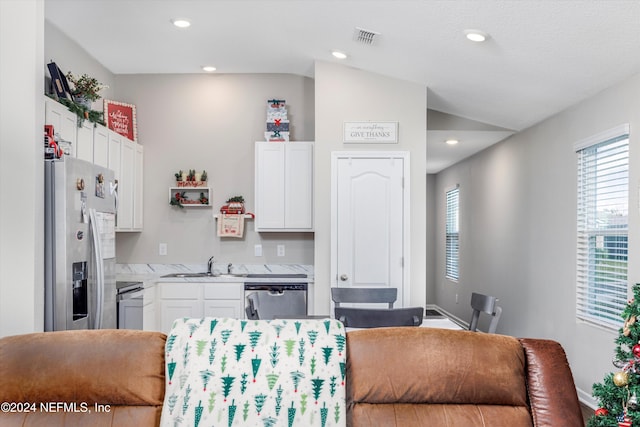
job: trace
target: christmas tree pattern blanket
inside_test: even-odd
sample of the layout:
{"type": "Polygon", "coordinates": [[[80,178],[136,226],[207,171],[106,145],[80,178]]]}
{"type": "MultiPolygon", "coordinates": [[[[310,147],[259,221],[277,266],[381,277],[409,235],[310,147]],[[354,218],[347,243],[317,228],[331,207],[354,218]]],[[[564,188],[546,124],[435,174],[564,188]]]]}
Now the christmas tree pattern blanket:
{"type": "Polygon", "coordinates": [[[345,414],[346,335],[343,324],[335,319],[320,319],[244,320],[225,318],[184,318],[175,321],[166,341],[166,388],[160,426],[218,427],[275,427],[312,426],[329,427],[346,425],[345,414]]]}

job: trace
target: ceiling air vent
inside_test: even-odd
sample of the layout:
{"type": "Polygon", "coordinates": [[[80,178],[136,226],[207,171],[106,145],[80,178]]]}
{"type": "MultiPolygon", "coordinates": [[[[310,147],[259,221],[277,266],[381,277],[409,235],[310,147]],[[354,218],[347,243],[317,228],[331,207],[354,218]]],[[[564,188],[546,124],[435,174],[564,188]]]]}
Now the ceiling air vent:
{"type": "Polygon", "coordinates": [[[354,35],[354,40],[360,43],[368,45],[373,45],[380,33],[374,31],[356,27],[354,35]]]}

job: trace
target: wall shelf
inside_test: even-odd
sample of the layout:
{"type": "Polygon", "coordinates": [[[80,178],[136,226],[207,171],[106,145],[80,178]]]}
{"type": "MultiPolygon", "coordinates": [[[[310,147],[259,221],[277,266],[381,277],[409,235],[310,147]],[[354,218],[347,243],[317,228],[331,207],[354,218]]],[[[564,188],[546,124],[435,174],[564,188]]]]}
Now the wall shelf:
{"type": "MultiPolygon", "coordinates": [[[[245,219],[253,219],[255,218],[255,214],[251,213],[245,213],[244,216],[245,219]]],[[[218,219],[220,215],[221,214],[215,214],[212,216],[216,219],[218,219]]]]}
{"type": "Polygon", "coordinates": [[[169,201],[176,197],[176,194],[180,194],[180,196],[184,201],[180,203],[181,206],[189,208],[193,207],[202,208],[206,208],[211,207],[211,191],[210,187],[183,187],[169,187],[169,201]],[[199,202],[203,196],[207,201],[206,203],[199,202]]]}

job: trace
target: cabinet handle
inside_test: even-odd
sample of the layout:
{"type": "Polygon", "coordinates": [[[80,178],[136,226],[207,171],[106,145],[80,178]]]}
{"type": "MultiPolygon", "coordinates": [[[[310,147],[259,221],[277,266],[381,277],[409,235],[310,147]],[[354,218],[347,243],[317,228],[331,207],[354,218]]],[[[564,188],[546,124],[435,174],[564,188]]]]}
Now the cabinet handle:
{"type": "Polygon", "coordinates": [[[342,281],[346,281],[348,280],[348,276],[346,274],[342,274],[340,277],[341,282],[342,281]]]}

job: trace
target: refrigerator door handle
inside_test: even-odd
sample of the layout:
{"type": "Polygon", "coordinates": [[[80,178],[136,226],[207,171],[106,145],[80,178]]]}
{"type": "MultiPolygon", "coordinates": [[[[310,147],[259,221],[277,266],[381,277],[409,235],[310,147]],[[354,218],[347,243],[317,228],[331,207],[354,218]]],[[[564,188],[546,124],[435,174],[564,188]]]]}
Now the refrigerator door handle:
{"type": "Polygon", "coordinates": [[[96,210],[92,208],[89,212],[90,216],[90,221],[93,239],[93,255],[95,256],[96,266],[96,282],[97,306],[94,324],[94,329],[100,329],[102,325],[102,319],[104,307],[104,267],[102,255],[102,247],[97,219],[96,210]]]}

